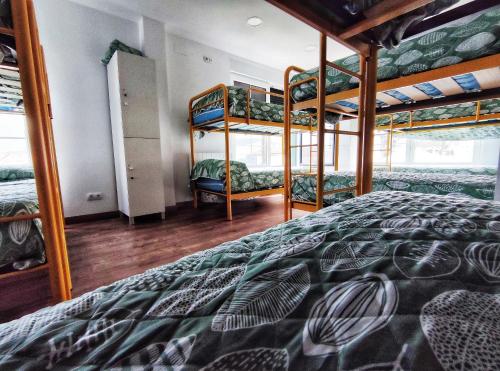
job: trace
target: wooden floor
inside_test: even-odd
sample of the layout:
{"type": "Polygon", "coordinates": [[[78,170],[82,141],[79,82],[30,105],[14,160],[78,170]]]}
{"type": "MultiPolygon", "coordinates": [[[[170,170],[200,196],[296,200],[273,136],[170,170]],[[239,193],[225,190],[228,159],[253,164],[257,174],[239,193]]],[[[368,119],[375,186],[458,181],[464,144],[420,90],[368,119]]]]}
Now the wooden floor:
{"type": "MultiPolygon", "coordinates": [[[[131,275],[141,273],[150,268],[174,261],[184,256],[270,227],[283,221],[282,196],[273,196],[250,200],[234,202],[233,222],[225,221],[225,204],[203,206],[198,211],[186,206],[168,213],[165,221],[149,217],[142,220],[138,219],[136,225],[130,226],[125,218],[119,218],[68,225],[66,231],[73,287],[73,297],[131,275]]],[[[0,290],[2,297],[0,304],[0,322],[4,322],[48,305],[51,299],[46,295],[48,291],[47,278],[44,273],[38,273],[22,281],[1,283],[0,290]]]]}

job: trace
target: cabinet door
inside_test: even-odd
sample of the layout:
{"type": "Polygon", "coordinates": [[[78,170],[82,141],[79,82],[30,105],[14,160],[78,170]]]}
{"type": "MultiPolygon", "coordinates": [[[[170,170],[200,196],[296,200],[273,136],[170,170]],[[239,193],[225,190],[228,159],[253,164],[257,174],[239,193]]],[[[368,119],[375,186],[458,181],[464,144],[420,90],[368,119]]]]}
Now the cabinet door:
{"type": "Polygon", "coordinates": [[[127,172],[128,194],[129,200],[130,216],[136,216],[164,212],[165,207],[163,182],[161,164],[161,151],[159,139],[125,138],[124,141],[127,172]]]}
{"type": "Polygon", "coordinates": [[[124,137],[153,138],[159,138],[159,119],[156,82],[156,72],[154,60],[126,53],[119,52],[118,57],[118,65],[120,88],[120,94],[122,110],[122,117],[124,137]]]}

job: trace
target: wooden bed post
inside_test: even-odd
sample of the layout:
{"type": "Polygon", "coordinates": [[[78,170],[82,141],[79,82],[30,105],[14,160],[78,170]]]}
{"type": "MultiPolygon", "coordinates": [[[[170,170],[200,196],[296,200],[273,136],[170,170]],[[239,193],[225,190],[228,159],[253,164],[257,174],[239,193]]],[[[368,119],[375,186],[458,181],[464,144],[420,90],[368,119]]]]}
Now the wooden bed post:
{"type": "MultiPolygon", "coordinates": [[[[226,174],[226,202],[227,216],[227,220],[232,221],[231,184],[231,177],[230,154],[230,143],[229,141],[230,137],[228,115],[228,111],[229,107],[228,102],[228,90],[226,86],[224,86],[223,89],[224,118],[224,124],[225,146],[226,174]]],[[[247,115],[249,114],[247,111],[247,115]]]]}
{"type": "Polygon", "coordinates": [[[323,208],[324,178],[324,143],[325,121],[326,72],[327,52],[327,38],[325,33],[320,33],[320,60],[318,85],[317,90],[317,97],[318,101],[317,106],[317,123],[318,127],[317,150],[317,182],[316,186],[317,190],[316,195],[316,210],[323,208]]]}
{"type": "Polygon", "coordinates": [[[284,220],[287,221],[292,218],[291,201],[291,144],[290,105],[290,92],[289,88],[290,82],[290,73],[293,69],[289,67],[285,70],[284,79],[284,156],[285,160],[284,167],[284,190],[283,194],[284,208],[284,220]]]}
{"type": "Polygon", "coordinates": [[[19,68],[25,106],[25,111],[33,163],[41,218],[49,269],[50,282],[52,294],[56,302],[67,300],[71,298],[71,283],[66,246],[62,205],[55,161],[55,157],[53,141],[46,81],[36,23],[33,4],[31,0],[25,1],[11,1],[12,13],[17,50],[19,68]]]}
{"type": "Polygon", "coordinates": [[[362,171],[361,194],[365,194],[372,191],[373,159],[374,135],[376,112],[376,97],[377,75],[377,56],[378,50],[375,45],[370,45],[370,54],[366,61],[365,92],[364,119],[362,129],[363,144],[362,159],[362,171]]]}
{"type": "MultiPolygon", "coordinates": [[[[193,100],[192,98],[189,102],[189,120],[190,142],[190,156],[191,172],[193,169],[195,164],[194,139],[194,129],[192,105],[193,104],[193,100]]],[[[198,208],[198,193],[196,188],[196,184],[193,180],[191,183],[193,198],[193,206],[194,208],[198,208]]]]}
{"type": "Polygon", "coordinates": [[[393,116],[391,113],[390,118],[390,125],[388,137],[388,151],[387,155],[388,167],[388,171],[391,172],[392,170],[392,158],[393,138],[393,116]]]}
{"type": "Polygon", "coordinates": [[[358,136],[357,151],[356,174],[356,195],[358,196],[362,194],[363,172],[363,131],[365,116],[365,105],[366,83],[366,58],[363,54],[359,54],[359,62],[360,72],[361,78],[359,82],[359,94],[358,117],[358,136]]]}

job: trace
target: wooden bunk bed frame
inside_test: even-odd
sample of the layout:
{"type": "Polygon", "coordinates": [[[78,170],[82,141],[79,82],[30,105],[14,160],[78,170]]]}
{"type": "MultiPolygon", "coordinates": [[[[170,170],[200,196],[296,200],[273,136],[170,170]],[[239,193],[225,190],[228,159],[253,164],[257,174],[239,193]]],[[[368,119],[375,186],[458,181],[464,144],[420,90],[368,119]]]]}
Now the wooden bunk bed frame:
{"type": "MultiPolygon", "coordinates": [[[[197,131],[203,131],[224,133],[225,143],[226,193],[197,189],[193,181],[191,184],[193,196],[193,207],[198,208],[198,193],[202,192],[219,196],[226,198],[226,206],[227,220],[232,220],[232,201],[246,199],[256,197],[283,194],[285,187],[281,187],[247,192],[233,193],[231,191],[230,147],[229,142],[231,132],[245,133],[245,131],[240,129],[236,130],[231,130],[231,126],[243,124],[265,127],[285,128],[285,124],[280,122],[276,122],[254,119],[250,117],[250,107],[251,93],[254,92],[283,98],[284,95],[255,88],[250,88],[247,90],[246,113],[246,117],[237,117],[229,115],[229,110],[228,87],[224,84],[219,84],[194,96],[189,101],[190,150],[191,164],[192,169],[195,164],[195,148],[194,133],[197,131]],[[206,106],[216,103],[222,103],[224,110],[223,117],[207,121],[197,125],[194,124],[193,112],[196,110],[193,105],[196,101],[205,96],[222,89],[223,97],[216,101],[208,103],[206,106]],[[224,121],[224,128],[210,129],[206,128],[211,124],[218,123],[224,121]]],[[[293,129],[311,131],[312,129],[312,119],[310,119],[310,126],[296,125],[291,125],[293,129]]],[[[255,131],[248,131],[248,133],[259,135],[270,135],[272,134],[255,131]]],[[[199,109],[204,108],[205,106],[196,108],[199,109]]]]}
{"type": "Polygon", "coordinates": [[[8,217],[0,217],[0,223],[37,219],[41,219],[47,260],[45,264],[23,271],[16,271],[0,275],[0,280],[24,277],[32,273],[42,271],[48,271],[52,298],[54,303],[70,299],[72,286],[65,238],[63,213],[51,119],[52,118],[47,76],[43,52],[40,42],[35,15],[33,0],[11,0],[13,29],[0,28],[0,34],[15,38],[18,63],[16,67],[20,74],[26,120],[34,170],[36,187],[39,205],[39,213],[25,214],[8,217]]]}
{"type": "MultiPolygon", "coordinates": [[[[316,29],[320,32],[319,53],[319,71],[318,76],[290,83],[291,72],[304,72],[300,67],[292,66],[285,71],[284,83],[285,87],[285,172],[284,215],[286,221],[292,217],[292,208],[310,211],[320,210],[323,206],[324,154],[324,133],[332,133],[336,135],[354,135],[358,137],[356,176],[356,187],[332,190],[328,194],[350,191],[355,191],[358,196],[372,191],[372,185],[375,121],[377,114],[393,113],[450,104],[453,100],[466,102],[496,97],[500,96],[499,88],[480,92],[434,100],[422,101],[409,105],[405,104],[406,108],[393,106],[386,109],[376,110],[376,93],[380,92],[500,66],[500,54],[492,55],[377,83],[377,54],[378,48],[369,37],[370,29],[432,2],[425,0],[384,0],[364,11],[365,19],[353,20],[347,28],[337,24],[320,8],[328,8],[328,12],[334,12],[340,7],[318,0],[303,2],[292,0],[266,0],[272,4],[316,29]],[[292,178],[290,153],[291,147],[290,112],[306,109],[316,110],[318,121],[317,129],[318,137],[317,143],[318,150],[316,203],[292,200],[291,192],[292,178]],[[329,109],[328,105],[338,101],[353,98],[359,96],[358,117],[358,131],[348,132],[341,132],[337,126],[332,130],[325,129],[325,111],[329,109]],[[327,60],[326,46],[327,36],[356,52],[359,56],[359,73],[352,72],[327,60]],[[356,78],[360,81],[357,88],[326,95],[325,83],[327,66],[356,78]],[[291,92],[294,87],[312,80],[316,81],[316,97],[295,103],[291,99],[291,92]]],[[[405,31],[405,38],[428,31],[457,19],[488,9],[499,4],[494,0],[475,0],[469,3],[427,19],[405,31]]]]}

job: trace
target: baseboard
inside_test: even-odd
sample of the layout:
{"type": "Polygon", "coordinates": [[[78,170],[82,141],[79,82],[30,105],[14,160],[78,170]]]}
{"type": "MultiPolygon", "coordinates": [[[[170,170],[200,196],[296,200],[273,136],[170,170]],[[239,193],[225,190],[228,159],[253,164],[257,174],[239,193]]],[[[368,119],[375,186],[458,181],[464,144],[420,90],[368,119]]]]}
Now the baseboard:
{"type": "MultiPolygon", "coordinates": [[[[112,212],[107,212],[68,217],[65,218],[65,224],[72,224],[102,220],[120,217],[120,211],[110,211],[112,212]]],[[[181,209],[192,207],[192,201],[183,201],[185,202],[180,202],[173,206],[167,206],[165,209],[166,214],[177,211],[181,209]]]]}
{"type": "Polygon", "coordinates": [[[65,219],[65,223],[68,224],[73,224],[85,222],[95,221],[107,219],[116,218],[120,216],[120,213],[117,211],[110,211],[112,212],[107,212],[92,214],[83,215],[70,217],[66,217],[65,219]]]}

